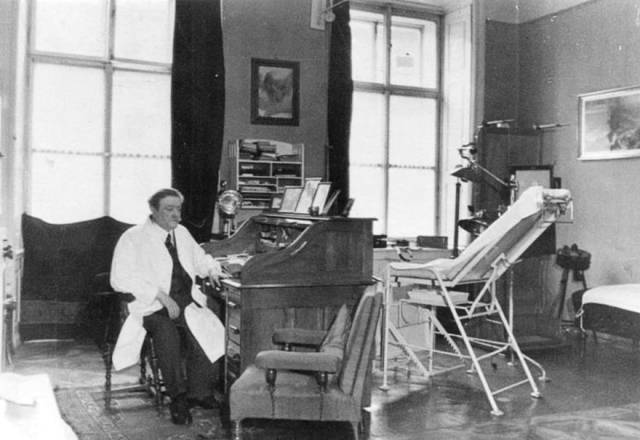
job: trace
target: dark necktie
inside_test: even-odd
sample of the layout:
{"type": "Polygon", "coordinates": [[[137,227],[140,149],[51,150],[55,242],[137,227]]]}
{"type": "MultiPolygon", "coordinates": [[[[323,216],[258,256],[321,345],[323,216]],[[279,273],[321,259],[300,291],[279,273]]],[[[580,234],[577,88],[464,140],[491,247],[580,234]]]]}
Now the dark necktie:
{"type": "Polygon", "coordinates": [[[179,261],[177,249],[172,240],[171,234],[168,234],[165,243],[173,262],[171,281],[171,285],[169,294],[178,304],[182,311],[191,301],[191,294],[192,280],[179,261]]]}

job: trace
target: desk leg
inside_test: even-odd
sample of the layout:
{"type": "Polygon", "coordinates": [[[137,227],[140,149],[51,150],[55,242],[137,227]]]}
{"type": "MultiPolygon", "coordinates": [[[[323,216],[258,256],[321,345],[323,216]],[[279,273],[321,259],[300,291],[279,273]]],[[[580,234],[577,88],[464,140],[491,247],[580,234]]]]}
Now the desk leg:
{"type": "Polygon", "coordinates": [[[388,391],[389,388],[387,376],[388,370],[388,348],[387,350],[389,327],[389,303],[391,295],[391,285],[389,268],[387,266],[384,283],[383,311],[381,333],[381,349],[383,368],[383,383],[379,388],[384,391],[388,391]]]}

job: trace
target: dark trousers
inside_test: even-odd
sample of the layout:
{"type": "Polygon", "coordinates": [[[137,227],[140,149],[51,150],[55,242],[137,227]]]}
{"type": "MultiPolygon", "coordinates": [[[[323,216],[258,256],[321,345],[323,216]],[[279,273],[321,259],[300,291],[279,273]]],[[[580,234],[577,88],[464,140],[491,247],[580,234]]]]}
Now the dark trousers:
{"type": "Polygon", "coordinates": [[[177,320],[171,320],[168,316],[166,309],[162,309],[154,314],[144,317],[143,325],[153,339],[159,365],[164,383],[168,394],[172,398],[184,393],[191,398],[201,399],[212,394],[215,385],[217,374],[216,370],[184,322],[183,313],[177,320]]]}

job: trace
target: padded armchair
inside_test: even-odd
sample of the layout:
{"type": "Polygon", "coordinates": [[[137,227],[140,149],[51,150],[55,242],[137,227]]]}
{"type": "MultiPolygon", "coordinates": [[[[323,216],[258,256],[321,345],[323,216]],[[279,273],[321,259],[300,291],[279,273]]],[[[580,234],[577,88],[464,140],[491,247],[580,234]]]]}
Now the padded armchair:
{"type": "Polygon", "coordinates": [[[284,351],[272,350],[259,352],[254,364],[248,367],[231,387],[229,400],[230,406],[230,418],[234,422],[235,438],[239,440],[242,434],[241,421],[247,418],[280,419],[318,421],[347,421],[351,423],[355,438],[358,439],[362,421],[363,409],[370,401],[371,362],[374,351],[375,334],[382,303],[382,294],[371,289],[360,300],[351,325],[345,331],[346,342],[341,345],[329,339],[341,333],[340,312],[328,332],[297,329],[277,329],[273,336],[273,342],[284,347],[284,351]],[[285,351],[296,346],[309,347],[320,347],[320,351],[285,351]]]}

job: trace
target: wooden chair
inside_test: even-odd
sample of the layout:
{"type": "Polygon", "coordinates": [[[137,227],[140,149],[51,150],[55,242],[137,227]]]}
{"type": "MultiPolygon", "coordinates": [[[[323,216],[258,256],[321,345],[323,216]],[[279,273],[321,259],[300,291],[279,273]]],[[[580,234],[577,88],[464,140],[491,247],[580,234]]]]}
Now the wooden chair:
{"type": "Polygon", "coordinates": [[[134,299],[132,294],[114,291],[109,285],[109,273],[99,273],[94,279],[94,286],[93,297],[101,303],[106,313],[103,336],[100,343],[105,367],[105,383],[104,390],[105,408],[110,411],[112,398],[116,395],[125,395],[129,393],[146,392],[153,396],[156,407],[162,406],[164,399],[164,387],[152,338],[148,333],[145,338],[141,352],[139,381],[138,385],[124,386],[113,389],[112,384],[112,373],[113,367],[112,356],[114,347],[122,325],[128,314],[127,304],[134,299]]]}
{"type": "MultiPolygon", "coordinates": [[[[235,439],[241,439],[241,423],[243,419],[250,418],[322,421],[350,421],[356,440],[363,425],[363,408],[370,403],[371,362],[374,351],[375,334],[382,303],[382,292],[374,292],[372,287],[361,299],[349,328],[345,344],[336,351],[337,344],[332,344],[330,349],[313,352],[268,350],[260,352],[256,357],[255,364],[248,367],[230,388],[230,417],[234,424],[235,439]]],[[[299,329],[281,329],[274,332],[274,341],[287,347],[302,346],[322,346],[323,341],[327,345],[326,335],[336,334],[336,320],[328,332],[299,329]]]]}

